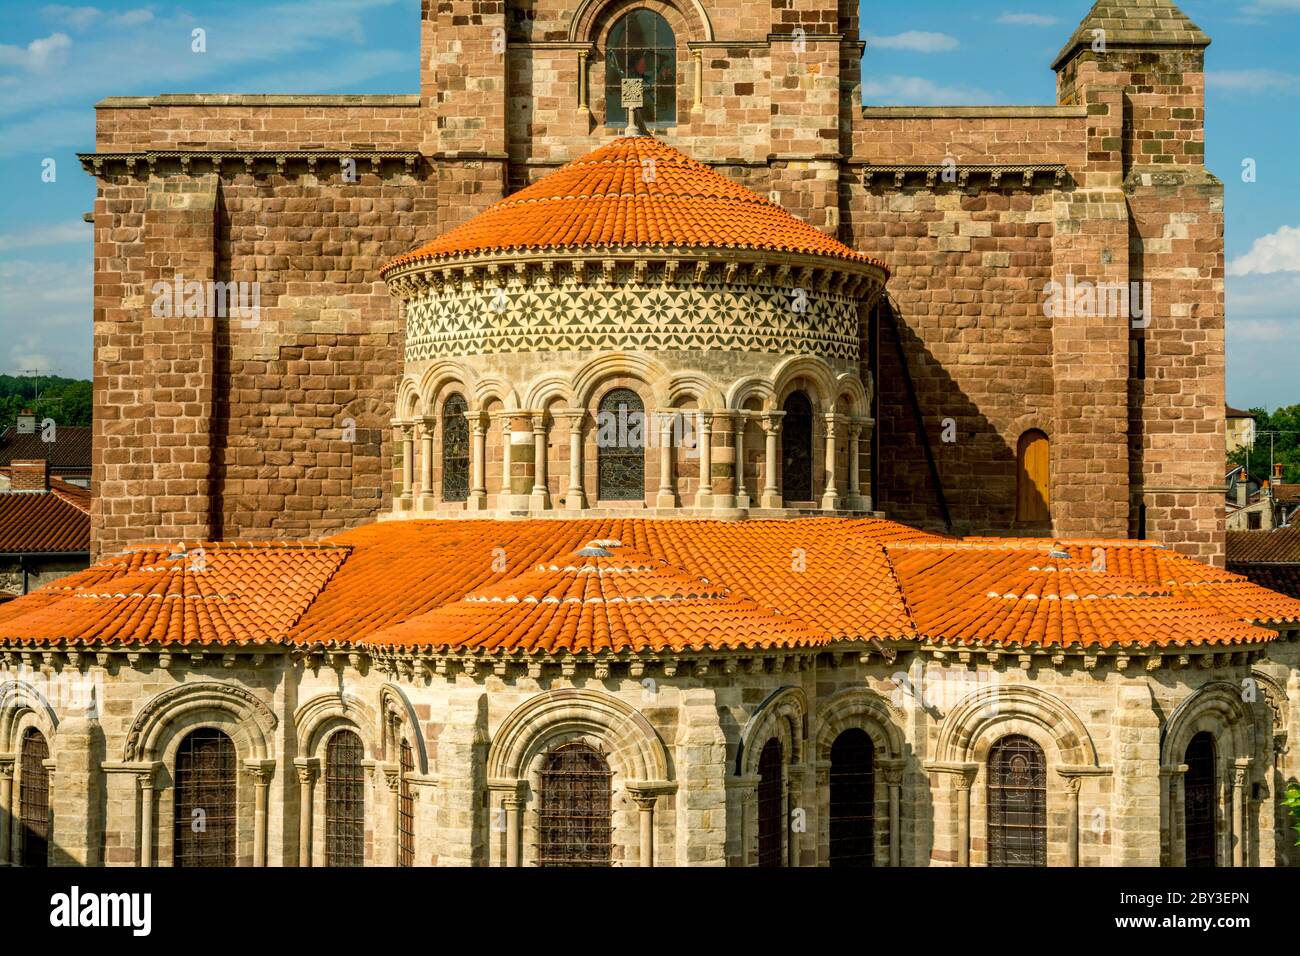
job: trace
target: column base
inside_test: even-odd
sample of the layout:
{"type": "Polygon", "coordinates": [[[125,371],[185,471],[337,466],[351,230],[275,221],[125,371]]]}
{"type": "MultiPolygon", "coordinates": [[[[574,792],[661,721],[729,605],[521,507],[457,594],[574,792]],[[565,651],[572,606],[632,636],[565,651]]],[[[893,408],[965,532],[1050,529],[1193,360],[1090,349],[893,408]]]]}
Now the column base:
{"type": "Polygon", "coordinates": [[[677,499],[675,494],[666,494],[661,492],[656,496],[655,503],[655,508],[662,509],[676,509],[678,506],[677,499]]]}
{"type": "Polygon", "coordinates": [[[529,510],[534,511],[544,511],[550,509],[550,501],[548,491],[535,489],[532,493],[529,499],[529,510]]]}
{"type": "Polygon", "coordinates": [[[822,510],[827,511],[835,511],[844,510],[844,499],[837,495],[828,493],[823,496],[821,503],[822,510]]]}
{"type": "Polygon", "coordinates": [[[570,489],[565,498],[565,510],[572,511],[580,511],[585,510],[585,503],[584,496],[581,490],[576,490],[570,489]]]}
{"type": "Polygon", "coordinates": [[[482,511],[487,510],[487,497],[486,492],[477,491],[471,493],[466,502],[466,511],[482,511]]]}
{"type": "Polygon", "coordinates": [[[695,507],[701,509],[708,509],[714,507],[715,495],[710,491],[701,491],[697,493],[695,500],[695,507]]]}
{"type": "Polygon", "coordinates": [[[765,492],[760,496],[760,508],[767,510],[783,509],[783,501],[782,497],[779,493],[765,492]]]}

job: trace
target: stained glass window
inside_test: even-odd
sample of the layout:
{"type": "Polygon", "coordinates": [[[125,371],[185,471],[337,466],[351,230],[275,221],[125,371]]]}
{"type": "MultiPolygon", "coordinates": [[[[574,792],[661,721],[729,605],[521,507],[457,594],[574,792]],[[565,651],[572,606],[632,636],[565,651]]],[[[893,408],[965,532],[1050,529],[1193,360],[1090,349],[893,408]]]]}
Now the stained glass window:
{"type": "Polygon", "coordinates": [[[622,79],[643,79],[644,103],[640,115],[647,127],[664,127],[676,123],[676,80],[677,54],[674,34],[664,18],[652,11],[642,8],[629,12],[616,23],[609,35],[606,51],[605,82],[606,126],[623,128],[627,125],[627,110],[621,105],[622,79]]]}
{"type": "Polygon", "coordinates": [[[442,428],[442,497],[445,502],[467,501],[469,490],[469,475],[470,443],[466,401],[461,395],[451,395],[443,406],[442,428]]]}

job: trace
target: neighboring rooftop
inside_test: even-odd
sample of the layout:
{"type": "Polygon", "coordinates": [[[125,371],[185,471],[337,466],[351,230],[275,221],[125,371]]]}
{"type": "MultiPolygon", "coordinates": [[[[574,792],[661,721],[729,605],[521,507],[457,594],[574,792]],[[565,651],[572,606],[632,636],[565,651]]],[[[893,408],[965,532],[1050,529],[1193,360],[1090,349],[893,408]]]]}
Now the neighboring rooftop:
{"type": "Polygon", "coordinates": [[[90,494],[88,490],[51,476],[46,489],[37,489],[0,492],[0,554],[88,554],[90,549],[90,494]]]}
{"type": "Polygon", "coordinates": [[[0,639],[25,643],[135,644],[142,643],[286,644],[325,647],[404,647],[475,654],[613,653],[825,646],[841,641],[918,641],[943,645],[1070,648],[1232,646],[1267,642],[1278,627],[1300,625],[1300,604],[1235,575],[1144,542],[945,538],[881,519],[817,519],[732,522],[650,519],[401,521],[366,525],[318,543],[209,544],[184,552],[137,548],[56,582],[0,610],[0,639]]]}
{"type": "Polygon", "coordinates": [[[38,423],[34,432],[20,433],[16,426],[10,426],[0,433],[0,469],[8,469],[15,460],[47,459],[52,474],[74,474],[82,472],[89,476],[92,465],[92,427],[59,425],[54,430],[54,441],[44,441],[43,432],[38,423]]]}

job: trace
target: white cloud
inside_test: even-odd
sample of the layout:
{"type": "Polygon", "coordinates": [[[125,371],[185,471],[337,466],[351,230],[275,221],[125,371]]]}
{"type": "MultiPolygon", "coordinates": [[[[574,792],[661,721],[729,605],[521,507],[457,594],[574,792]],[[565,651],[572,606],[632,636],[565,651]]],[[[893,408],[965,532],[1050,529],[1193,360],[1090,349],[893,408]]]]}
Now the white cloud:
{"type": "Polygon", "coordinates": [[[91,319],[92,281],[91,259],[89,255],[77,263],[45,260],[0,260],[0,340],[6,347],[0,354],[0,371],[9,372],[32,368],[72,376],[88,377],[91,365],[92,327],[91,319]]]}
{"type": "Polygon", "coordinates": [[[888,36],[879,36],[869,35],[867,39],[868,46],[883,49],[891,49],[925,53],[948,52],[958,49],[960,44],[956,38],[942,33],[919,31],[907,31],[899,34],[888,36]]]}
{"type": "Polygon", "coordinates": [[[1231,93],[1260,93],[1277,90],[1290,92],[1300,90],[1300,75],[1266,69],[1246,69],[1248,70],[1208,71],[1206,75],[1207,86],[1211,91],[1231,93]]]}
{"type": "Polygon", "coordinates": [[[0,252],[10,250],[69,244],[82,242],[87,244],[91,243],[93,226],[84,222],[68,222],[51,225],[38,226],[25,231],[19,231],[0,233],[0,252]]]}
{"type": "Polygon", "coordinates": [[[0,44],[0,67],[10,67],[31,72],[43,72],[66,61],[67,53],[73,42],[65,33],[54,33],[47,37],[31,41],[26,47],[0,44]]]}
{"type": "Polygon", "coordinates": [[[1005,12],[998,17],[996,22],[1002,25],[1044,27],[1055,26],[1060,22],[1058,18],[1047,15],[1019,12],[1005,12]]]}
{"type": "Polygon", "coordinates": [[[987,91],[972,87],[940,85],[924,77],[892,75],[869,78],[863,82],[863,92],[866,102],[884,105],[982,105],[996,102],[996,97],[987,91]]]}
{"type": "Polygon", "coordinates": [[[112,21],[115,25],[128,26],[133,26],[142,24],[153,21],[153,13],[147,9],[134,9],[113,17],[112,21]]]}
{"type": "Polygon", "coordinates": [[[1250,250],[1230,263],[1227,271],[1229,276],[1243,276],[1255,274],[1269,274],[1281,272],[1300,272],[1300,227],[1282,226],[1276,232],[1256,239],[1250,250]]]}
{"type": "Polygon", "coordinates": [[[60,26],[76,31],[84,30],[100,18],[103,14],[98,8],[86,6],[76,7],[64,5],[50,5],[41,8],[40,13],[45,20],[53,22],[60,26]]]}

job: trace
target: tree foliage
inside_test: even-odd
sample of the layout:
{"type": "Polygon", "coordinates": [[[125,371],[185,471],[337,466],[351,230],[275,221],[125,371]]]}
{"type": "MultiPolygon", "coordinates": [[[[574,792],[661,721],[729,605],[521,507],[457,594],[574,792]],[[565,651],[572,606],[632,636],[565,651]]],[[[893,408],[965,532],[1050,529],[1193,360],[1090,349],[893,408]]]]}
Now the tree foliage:
{"type": "Polygon", "coordinates": [[[1286,796],[1283,802],[1290,808],[1293,823],[1293,827],[1297,834],[1296,846],[1300,846],[1300,785],[1293,783],[1289,785],[1286,796]]]}
{"type": "Polygon", "coordinates": [[[1270,439],[1272,461],[1283,464],[1283,481],[1287,483],[1300,483],[1300,404],[1278,408],[1273,414],[1262,408],[1253,408],[1250,412],[1255,421],[1256,435],[1254,445],[1235,450],[1227,457],[1231,465],[1245,465],[1252,476],[1260,479],[1271,478],[1270,457],[1270,439]]]}
{"type": "Polygon", "coordinates": [[[25,408],[31,408],[39,423],[48,417],[60,425],[91,425],[92,405],[92,385],[90,381],[49,376],[37,378],[0,375],[0,431],[15,423],[18,413],[25,408]]]}

